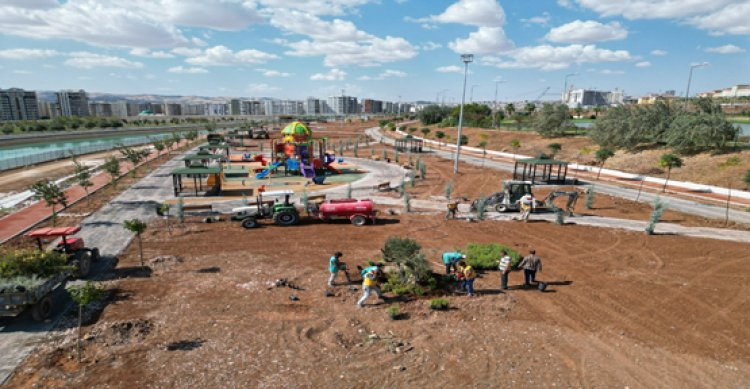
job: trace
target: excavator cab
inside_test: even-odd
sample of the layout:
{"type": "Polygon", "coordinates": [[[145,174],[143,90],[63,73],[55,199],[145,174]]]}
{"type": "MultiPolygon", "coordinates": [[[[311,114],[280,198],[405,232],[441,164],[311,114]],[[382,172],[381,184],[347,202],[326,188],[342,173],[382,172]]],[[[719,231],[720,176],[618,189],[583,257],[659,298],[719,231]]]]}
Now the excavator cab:
{"type": "Polygon", "coordinates": [[[508,203],[513,204],[525,195],[532,193],[531,187],[531,183],[526,181],[505,181],[505,189],[507,196],[509,196],[508,203]]]}

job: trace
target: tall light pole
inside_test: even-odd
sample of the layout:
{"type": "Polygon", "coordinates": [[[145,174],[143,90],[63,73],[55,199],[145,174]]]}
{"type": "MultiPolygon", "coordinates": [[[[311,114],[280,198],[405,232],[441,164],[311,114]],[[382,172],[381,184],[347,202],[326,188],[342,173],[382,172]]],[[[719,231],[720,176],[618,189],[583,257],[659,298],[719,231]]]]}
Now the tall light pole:
{"type": "Polygon", "coordinates": [[[579,74],[577,73],[573,73],[571,74],[567,74],[565,77],[564,88],[562,98],[562,103],[567,104],[568,96],[568,79],[571,77],[576,76],[579,74]]]}
{"type": "Polygon", "coordinates": [[[474,83],[471,87],[470,92],[470,103],[473,103],[473,98],[474,88],[481,85],[475,84],[474,83]]]}
{"type": "Polygon", "coordinates": [[[691,83],[693,71],[694,69],[708,66],[710,64],[707,62],[702,62],[704,63],[694,64],[690,65],[689,77],[688,80],[686,92],[685,99],[684,109],[687,110],[688,106],[689,98],[689,94],[691,83]]]}
{"type": "Polygon", "coordinates": [[[497,127],[496,119],[496,115],[497,105],[498,86],[500,83],[504,83],[507,81],[500,80],[496,81],[495,80],[495,85],[494,100],[492,116],[493,116],[493,122],[492,127],[495,128],[497,127]]]}
{"type": "Polygon", "coordinates": [[[468,70],[469,63],[473,62],[473,54],[462,54],[461,59],[465,65],[463,85],[462,92],[462,97],[461,101],[460,110],[459,120],[457,132],[457,146],[455,158],[454,163],[454,174],[458,174],[458,166],[460,157],[461,143],[461,137],[465,97],[466,85],[468,70]]]}

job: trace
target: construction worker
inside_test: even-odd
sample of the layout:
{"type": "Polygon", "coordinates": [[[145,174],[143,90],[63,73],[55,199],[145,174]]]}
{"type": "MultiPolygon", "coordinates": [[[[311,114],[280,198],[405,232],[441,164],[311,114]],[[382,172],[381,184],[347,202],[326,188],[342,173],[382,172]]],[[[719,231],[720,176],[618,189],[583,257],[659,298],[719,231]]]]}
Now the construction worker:
{"type": "Polygon", "coordinates": [[[528,193],[523,196],[517,201],[520,205],[521,211],[520,220],[527,222],[531,212],[533,211],[535,204],[535,199],[533,194],[528,193]]]}
{"type": "Polygon", "coordinates": [[[455,252],[444,252],[442,255],[442,261],[446,268],[446,274],[450,274],[452,269],[453,271],[457,271],[457,264],[459,260],[467,258],[466,256],[461,254],[459,250],[455,252]]]}
{"type": "Polygon", "coordinates": [[[506,251],[501,251],[501,258],[499,262],[499,266],[498,270],[500,271],[500,278],[501,290],[508,290],[508,277],[511,270],[512,264],[512,259],[506,251]]]}
{"type": "Polygon", "coordinates": [[[369,267],[363,270],[363,294],[361,298],[357,301],[357,308],[363,308],[365,302],[369,297],[372,291],[374,291],[379,299],[383,298],[381,291],[379,287],[379,280],[381,273],[380,266],[381,268],[382,264],[377,264],[379,265],[369,267]]]}
{"type": "Polygon", "coordinates": [[[540,258],[536,254],[534,249],[531,249],[528,256],[524,257],[519,266],[521,268],[524,270],[524,286],[527,287],[531,286],[532,283],[537,283],[535,278],[537,271],[542,272],[542,263],[540,258]]]}
{"type": "Polygon", "coordinates": [[[447,212],[445,216],[445,220],[454,219],[456,218],[456,214],[458,207],[459,202],[457,201],[452,201],[447,204],[447,212]]]}
{"type": "Polygon", "coordinates": [[[463,276],[463,280],[461,288],[466,291],[468,296],[474,296],[474,287],[473,285],[476,277],[476,273],[474,269],[463,260],[459,262],[459,267],[463,276]]]}
{"type": "Polygon", "coordinates": [[[329,268],[330,276],[328,282],[328,287],[333,287],[335,279],[339,270],[342,270],[342,264],[340,258],[344,255],[340,252],[336,252],[333,256],[330,257],[329,262],[329,268]]]}

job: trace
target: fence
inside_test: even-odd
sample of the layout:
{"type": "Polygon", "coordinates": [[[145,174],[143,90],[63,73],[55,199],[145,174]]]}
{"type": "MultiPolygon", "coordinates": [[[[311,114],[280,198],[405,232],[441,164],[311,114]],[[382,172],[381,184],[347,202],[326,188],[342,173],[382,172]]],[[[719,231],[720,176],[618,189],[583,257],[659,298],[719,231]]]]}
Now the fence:
{"type": "Polygon", "coordinates": [[[157,134],[150,137],[135,137],[131,139],[119,139],[115,141],[75,147],[64,149],[53,150],[16,156],[0,157],[0,171],[21,167],[24,167],[36,164],[55,160],[68,158],[73,155],[81,155],[112,150],[120,146],[132,146],[151,143],[153,139],[166,137],[170,135],[157,134]]]}

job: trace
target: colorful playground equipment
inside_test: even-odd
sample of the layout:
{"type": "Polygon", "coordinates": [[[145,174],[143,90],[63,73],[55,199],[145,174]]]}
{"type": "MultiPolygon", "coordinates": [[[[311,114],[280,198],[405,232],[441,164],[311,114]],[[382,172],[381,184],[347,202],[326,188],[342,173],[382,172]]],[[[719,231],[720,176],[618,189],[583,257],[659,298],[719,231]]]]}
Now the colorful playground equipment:
{"type": "Polygon", "coordinates": [[[330,165],[337,160],[334,152],[327,149],[327,138],[313,138],[312,133],[308,126],[303,123],[296,121],[286,126],[281,132],[283,136],[282,141],[272,140],[272,150],[274,150],[273,163],[279,162],[284,165],[287,173],[292,172],[297,172],[304,177],[312,179],[319,176],[324,176],[327,171],[336,174],[341,174],[341,171],[330,165]]]}

